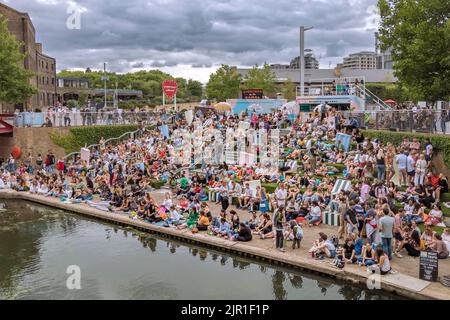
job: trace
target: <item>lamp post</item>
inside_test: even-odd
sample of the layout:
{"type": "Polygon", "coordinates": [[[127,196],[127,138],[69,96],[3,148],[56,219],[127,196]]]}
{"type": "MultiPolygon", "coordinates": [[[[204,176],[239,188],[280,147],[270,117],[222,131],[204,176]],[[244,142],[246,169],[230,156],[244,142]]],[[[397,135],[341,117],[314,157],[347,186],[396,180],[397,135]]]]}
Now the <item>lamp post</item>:
{"type": "Polygon", "coordinates": [[[108,81],[106,74],[106,61],[104,64],[104,74],[102,79],[104,82],[104,107],[106,110],[107,104],[107,79],[108,81]]]}
{"type": "Polygon", "coordinates": [[[305,65],[305,54],[304,56],[305,48],[304,37],[305,31],[311,30],[314,27],[310,27],[306,28],[302,25],[300,28],[300,66],[299,64],[300,72],[300,95],[303,96],[304,94],[304,83],[305,71],[304,73],[305,65]]]}

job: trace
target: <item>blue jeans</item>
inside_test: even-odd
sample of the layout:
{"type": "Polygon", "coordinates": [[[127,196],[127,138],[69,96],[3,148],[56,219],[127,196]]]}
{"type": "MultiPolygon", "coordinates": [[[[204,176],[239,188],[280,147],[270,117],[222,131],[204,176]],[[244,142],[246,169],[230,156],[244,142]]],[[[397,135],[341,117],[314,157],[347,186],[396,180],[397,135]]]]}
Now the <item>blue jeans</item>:
{"type": "Polygon", "coordinates": [[[306,219],[310,222],[308,223],[313,223],[317,222],[321,220],[321,217],[319,216],[307,216],[306,219]]]}
{"type": "Polygon", "coordinates": [[[382,242],[383,251],[388,255],[390,261],[392,258],[392,238],[385,238],[383,237],[381,238],[382,242]]]}
{"type": "Polygon", "coordinates": [[[377,165],[377,176],[378,180],[383,181],[384,181],[385,177],[385,165],[377,165]]]}

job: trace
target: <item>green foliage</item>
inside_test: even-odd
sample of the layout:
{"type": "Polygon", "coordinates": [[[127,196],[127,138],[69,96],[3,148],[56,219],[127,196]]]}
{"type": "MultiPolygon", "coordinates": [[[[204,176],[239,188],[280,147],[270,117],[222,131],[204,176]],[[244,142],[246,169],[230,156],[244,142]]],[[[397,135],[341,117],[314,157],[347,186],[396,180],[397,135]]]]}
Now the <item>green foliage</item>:
{"type": "Polygon", "coordinates": [[[238,98],[239,93],[239,89],[241,78],[236,69],[231,67],[227,65],[222,65],[215,73],[211,74],[206,89],[208,99],[215,99],[219,101],[224,101],[227,99],[233,99],[238,98]]]}
{"type": "Polygon", "coordinates": [[[282,89],[282,93],[285,100],[291,101],[296,99],[296,87],[294,83],[293,83],[291,79],[288,79],[288,80],[285,84],[282,89]]]}
{"type": "Polygon", "coordinates": [[[394,63],[395,74],[403,86],[424,99],[433,102],[440,100],[448,100],[450,96],[450,57],[449,53],[450,47],[450,2],[439,0],[379,0],[378,4],[382,20],[380,28],[380,40],[383,49],[390,49],[394,63]]]}
{"type": "Polygon", "coordinates": [[[407,101],[417,101],[421,98],[413,94],[408,90],[399,84],[387,83],[366,83],[366,88],[372,92],[382,100],[393,99],[399,103],[407,101]]]}
{"type": "Polygon", "coordinates": [[[155,179],[151,179],[150,182],[151,187],[152,187],[156,189],[162,189],[160,188],[166,184],[166,183],[162,181],[159,181],[155,179]]]}
{"type": "MultiPolygon", "coordinates": [[[[117,82],[117,88],[121,89],[136,90],[142,90],[146,105],[157,105],[162,104],[162,83],[168,79],[174,79],[171,75],[157,70],[151,70],[149,71],[141,71],[133,73],[119,74],[106,72],[108,77],[107,88],[115,88],[117,82]]],[[[202,84],[194,80],[186,80],[182,78],[176,78],[178,87],[177,94],[177,100],[181,103],[185,101],[200,101],[202,94],[202,84]]],[[[58,77],[65,77],[84,78],[88,79],[90,87],[96,89],[103,89],[104,83],[101,79],[103,76],[103,71],[72,71],[64,70],[58,73],[58,77]]],[[[112,99],[111,96],[106,99],[112,99]]],[[[82,104],[82,101],[78,101],[82,104]]]]}
{"type": "Polygon", "coordinates": [[[262,89],[265,95],[274,95],[276,89],[275,82],[276,78],[269,65],[266,62],[262,68],[258,68],[258,66],[254,66],[248,73],[244,80],[244,89],[262,89]]]}
{"type": "Polygon", "coordinates": [[[64,149],[66,153],[76,152],[86,145],[97,144],[102,138],[106,139],[118,137],[127,132],[131,132],[137,130],[137,125],[113,125],[109,126],[95,126],[76,128],[71,128],[69,135],[61,135],[56,131],[51,132],[51,138],[54,143],[64,149]]]}
{"type": "Polygon", "coordinates": [[[363,132],[366,137],[373,139],[378,138],[382,143],[386,143],[390,142],[395,145],[400,145],[404,138],[410,139],[417,138],[421,142],[430,141],[433,146],[434,151],[440,152],[443,156],[444,161],[447,167],[450,167],[450,137],[445,135],[433,135],[421,133],[397,132],[386,131],[382,131],[364,130],[363,132]]]}
{"type": "Polygon", "coordinates": [[[15,36],[10,33],[8,29],[7,20],[0,15],[0,89],[0,102],[11,103],[19,103],[24,101],[37,92],[35,88],[30,83],[30,79],[33,75],[33,73],[24,69],[22,65],[24,59],[26,55],[21,53],[22,44],[16,40],[15,36]]]}
{"type": "Polygon", "coordinates": [[[79,104],[77,100],[68,100],[67,102],[67,106],[70,108],[76,108],[80,105],[79,104]]]}
{"type": "Polygon", "coordinates": [[[186,85],[186,87],[187,91],[190,96],[195,97],[201,98],[203,89],[202,84],[201,82],[190,79],[189,79],[186,85]]]}

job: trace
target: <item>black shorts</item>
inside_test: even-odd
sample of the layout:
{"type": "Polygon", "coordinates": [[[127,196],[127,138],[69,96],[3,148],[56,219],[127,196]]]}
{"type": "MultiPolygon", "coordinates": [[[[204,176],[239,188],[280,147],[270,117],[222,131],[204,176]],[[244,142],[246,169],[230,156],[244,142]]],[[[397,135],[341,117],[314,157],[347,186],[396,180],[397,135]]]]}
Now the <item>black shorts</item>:
{"type": "Polygon", "coordinates": [[[414,170],[406,173],[408,174],[408,175],[413,177],[414,175],[415,177],[415,171],[414,170]]]}
{"type": "Polygon", "coordinates": [[[399,241],[403,241],[404,240],[401,234],[402,233],[397,232],[395,233],[394,234],[394,238],[399,241]]]}

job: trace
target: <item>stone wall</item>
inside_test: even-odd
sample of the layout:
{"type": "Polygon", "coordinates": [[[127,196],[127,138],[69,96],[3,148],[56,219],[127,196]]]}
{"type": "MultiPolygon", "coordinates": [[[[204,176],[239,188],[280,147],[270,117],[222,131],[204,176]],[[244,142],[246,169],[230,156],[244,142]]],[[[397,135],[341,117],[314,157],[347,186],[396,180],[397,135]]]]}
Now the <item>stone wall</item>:
{"type": "Polygon", "coordinates": [[[54,131],[64,135],[69,133],[70,127],[52,128],[14,128],[13,137],[0,136],[0,157],[6,160],[8,158],[9,154],[14,146],[18,146],[22,151],[22,156],[20,160],[23,160],[30,151],[35,159],[40,152],[44,157],[50,149],[55,155],[58,160],[65,155],[64,149],[54,144],[49,134],[54,131]]]}

